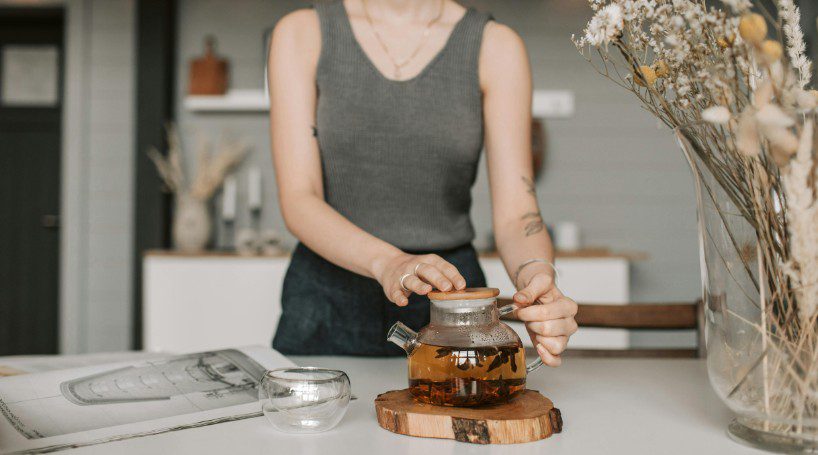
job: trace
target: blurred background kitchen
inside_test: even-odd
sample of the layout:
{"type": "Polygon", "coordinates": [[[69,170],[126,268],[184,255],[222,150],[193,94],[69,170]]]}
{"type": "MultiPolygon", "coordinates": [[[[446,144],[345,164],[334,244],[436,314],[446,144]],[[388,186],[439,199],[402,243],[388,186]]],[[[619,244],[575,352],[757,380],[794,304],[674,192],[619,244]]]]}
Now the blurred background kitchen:
{"type": "MultiPolygon", "coordinates": [[[[276,323],[281,280],[295,240],[286,230],[277,206],[275,180],[270,156],[264,80],[266,37],[278,18],[308,4],[300,0],[0,0],[0,259],[0,355],[113,351],[136,349],[181,351],[247,344],[269,344],[276,323]],[[147,150],[178,151],[188,183],[195,179],[205,146],[211,154],[232,153],[237,165],[211,158],[211,170],[224,170],[225,180],[212,197],[176,205],[147,150]],[[168,125],[180,138],[178,147],[168,141],[168,125]]],[[[528,45],[534,78],[534,148],[540,168],[537,186],[542,212],[560,250],[557,263],[565,293],[582,303],[694,302],[700,294],[695,204],[690,172],[669,131],[662,128],[623,91],[606,82],[580,57],[569,37],[581,31],[591,12],[585,0],[462,0],[463,4],[487,11],[516,30],[528,45]]],[[[695,333],[683,332],[670,334],[582,328],[574,343],[583,347],[695,346],[695,333]]],[[[489,283],[511,296],[510,284],[493,252],[488,189],[484,166],[474,188],[473,217],[489,283]]],[[[801,1],[805,16],[815,18],[816,5],[801,1]]],[[[816,39],[814,22],[805,28],[810,42],[816,39]]]]}

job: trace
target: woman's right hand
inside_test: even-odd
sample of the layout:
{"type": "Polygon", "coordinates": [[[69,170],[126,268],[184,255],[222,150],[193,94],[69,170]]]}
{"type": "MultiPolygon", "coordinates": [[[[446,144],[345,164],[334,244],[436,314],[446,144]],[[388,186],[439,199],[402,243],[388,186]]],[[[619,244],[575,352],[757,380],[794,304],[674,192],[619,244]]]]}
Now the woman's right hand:
{"type": "Polygon", "coordinates": [[[414,255],[402,253],[385,262],[381,271],[376,277],[388,299],[399,306],[406,306],[408,302],[408,296],[412,293],[426,295],[434,289],[443,291],[460,290],[466,288],[466,282],[455,266],[435,254],[421,255],[414,255]],[[403,280],[403,287],[401,283],[401,278],[408,274],[403,280]]]}

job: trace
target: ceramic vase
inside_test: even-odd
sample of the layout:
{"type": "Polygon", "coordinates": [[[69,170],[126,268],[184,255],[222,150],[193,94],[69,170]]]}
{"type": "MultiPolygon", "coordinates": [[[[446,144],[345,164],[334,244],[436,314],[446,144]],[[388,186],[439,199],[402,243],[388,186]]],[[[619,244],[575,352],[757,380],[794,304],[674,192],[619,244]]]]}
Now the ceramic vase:
{"type": "Polygon", "coordinates": [[[208,202],[184,193],[177,195],[172,229],[173,241],[176,249],[186,253],[198,253],[204,251],[210,242],[212,230],[212,219],[208,202]]]}

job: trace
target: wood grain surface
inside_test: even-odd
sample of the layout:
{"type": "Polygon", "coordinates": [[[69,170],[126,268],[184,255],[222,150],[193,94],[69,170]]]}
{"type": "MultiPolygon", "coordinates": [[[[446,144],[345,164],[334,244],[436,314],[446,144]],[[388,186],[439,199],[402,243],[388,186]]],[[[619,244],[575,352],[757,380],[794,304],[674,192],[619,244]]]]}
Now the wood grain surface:
{"type": "Polygon", "coordinates": [[[419,437],[453,439],[463,442],[482,444],[512,444],[540,440],[562,431],[562,418],[560,412],[548,398],[533,390],[527,390],[507,403],[472,408],[435,406],[414,401],[408,389],[384,392],[375,399],[375,406],[378,422],[381,427],[395,433],[419,437]]]}

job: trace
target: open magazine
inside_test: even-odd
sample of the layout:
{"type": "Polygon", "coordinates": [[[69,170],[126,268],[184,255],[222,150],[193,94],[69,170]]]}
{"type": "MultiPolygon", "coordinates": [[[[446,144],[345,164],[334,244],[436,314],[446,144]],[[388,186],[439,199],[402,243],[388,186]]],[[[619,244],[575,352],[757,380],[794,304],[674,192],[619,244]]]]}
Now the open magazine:
{"type": "Polygon", "coordinates": [[[187,354],[156,357],[0,378],[0,453],[41,453],[235,420],[261,415],[258,399],[258,386],[265,370],[294,365],[288,359],[270,348],[249,347],[187,354]]]}

